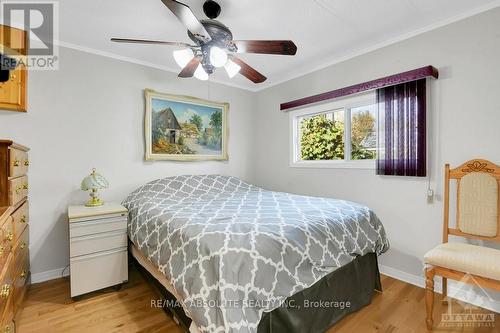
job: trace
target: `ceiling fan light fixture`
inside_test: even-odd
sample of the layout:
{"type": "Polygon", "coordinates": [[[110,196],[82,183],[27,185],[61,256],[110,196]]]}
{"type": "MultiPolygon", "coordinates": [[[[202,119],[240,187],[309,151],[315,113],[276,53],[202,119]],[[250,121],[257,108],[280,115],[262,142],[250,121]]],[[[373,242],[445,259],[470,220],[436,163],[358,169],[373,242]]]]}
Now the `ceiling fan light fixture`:
{"type": "Polygon", "coordinates": [[[173,52],[173,55],[176,62],[180,68],[184,68],[194,57],[194,53],[190,48],[186,48],[188,49],[177,50],[173,52]]]}
{"type": "Polygon", "coordinates": [[[237,74],[238,74],[241,69],[241,66],[240,66],[231,60],[228,60],[224,67],[229,77],[232,78],[237,74]]]}
{"type": "Polygon", "coordinates": [[[208,80],[209,76],[200,63],[194,73],[194,77],[195,77],[200,80],[204,81],[208,80]]]}
{"type": "Polygon", "coordinates": [[[226,51],[221,48],[216,46],[212,46],[210,49],[210,62],[214,67],[219,68],[224,66],[228,61],[228,56],[226,52],[226,51]]]}
{"type": "Polygon", "coordinates": [[[203,10],[209,19],[199,20],[189,6],[180,0],[160,0],[187,29],[188,36],[194,43],[174,42],[170,41],[124,38],[111,38],[111,42],[164,45],[174,46],[182,49],[173,52],[174,59],[181,69],[178,78],[190,78],[194,76],[201,80],[208,80],[209,76],[213,74],[215,69],[224,67],[229,77],[233,78],[237,73],[256,84],[264,82],[267,78],[235,55],[239,53],[246,53],[296,56],[297,47],[292,40],[234,40],[231,30],[222,23],[215,19],[220,15],[221,7],[216,0],[203,0],[203,10]]]}

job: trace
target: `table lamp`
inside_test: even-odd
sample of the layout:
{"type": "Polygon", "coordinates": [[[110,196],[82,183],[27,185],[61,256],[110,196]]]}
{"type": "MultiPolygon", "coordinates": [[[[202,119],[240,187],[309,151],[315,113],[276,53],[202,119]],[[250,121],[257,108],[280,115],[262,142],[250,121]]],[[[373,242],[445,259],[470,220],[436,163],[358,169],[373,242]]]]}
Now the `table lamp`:
{"type": "Polygon", "coordinates": [[[105,203],[99,198],[98,194],[98,190],[108,188],[109,184],[107,180],[101,175],[96,172],[95,167],[91,174],[87,176],[82,180],[81,187],[82,191],[91,191],[89,195],[90,195],[91,199],[84,206],[91,207],[100,206],[105,203]]]}

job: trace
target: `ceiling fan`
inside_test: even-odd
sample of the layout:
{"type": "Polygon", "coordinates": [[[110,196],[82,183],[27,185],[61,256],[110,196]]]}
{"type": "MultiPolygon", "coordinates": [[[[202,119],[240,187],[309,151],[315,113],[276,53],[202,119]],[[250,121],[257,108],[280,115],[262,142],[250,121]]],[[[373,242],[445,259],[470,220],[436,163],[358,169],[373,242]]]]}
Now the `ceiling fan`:
{"type": "Polygon", "coordinates": [[[265,81],[266,77],[237,57],[236,53],[250,53],[284,55],[296,55],[297,46],[291,40],[233,40],[233,36],[229,28],[216,20],[221,11],[220,5],[213,0],[206,0],[203,6],[204,13],[209,19],[199,21],[188,6],[175,0],[161,0],[173,13],[187,29],[189,38],[193,41],[194,45],[181,42],[173,42],[153,40],[111,38],[112,42],[169,45],[184,48],[174,51],[173,55],[176,62],[182,69],[178,76],[184,78],[195,77],[201,80],[207,80],[210,74],[214,72],[216,68],[224,67],[230,79],[239,73],[255,83],[261,83],[265,81]]]}

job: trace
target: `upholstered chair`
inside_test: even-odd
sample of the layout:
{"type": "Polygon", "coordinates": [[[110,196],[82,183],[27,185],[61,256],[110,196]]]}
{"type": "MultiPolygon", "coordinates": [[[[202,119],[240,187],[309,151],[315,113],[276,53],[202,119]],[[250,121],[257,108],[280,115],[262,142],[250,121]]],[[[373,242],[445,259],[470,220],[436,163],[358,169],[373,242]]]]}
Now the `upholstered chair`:
{"type": "Polygon", "coordinates": [[[500,242],[500,220],[499,216],[500,198],[499,192],[500,172],[500,167],[488,161],[479,159],[469,161],[454,169],[450,169],[448,163],[445,168],[444,208],[443,243],[424,255],[426,283],[426,307],[427,313],[426,322],[428,330],[432,330],[433,322],[432,316],[434,297],[434,275],[442,276],[443,303],[447,298],[447,278],[468,283],[473,283],[485,288],[500,290],[500,250],[488,247],[468,244],[461,242],[449,242],[449,235],[481,240],[500,242]],[[450,195],[450,180],[457,181],[456,218],[456,225],[454,229],[449,226],[450,195]]]}

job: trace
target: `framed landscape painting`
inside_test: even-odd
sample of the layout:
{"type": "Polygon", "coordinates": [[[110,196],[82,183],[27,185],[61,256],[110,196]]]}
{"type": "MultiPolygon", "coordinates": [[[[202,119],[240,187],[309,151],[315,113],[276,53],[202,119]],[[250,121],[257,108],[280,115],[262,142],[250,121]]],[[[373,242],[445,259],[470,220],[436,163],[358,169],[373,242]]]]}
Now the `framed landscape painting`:
{"type": "Polygon", "coordinates": [[[228,130],[227,123],[228,103],[221,103],[185,96],[165,94],[146,89],[145,94],[146,102],[145,125],[146,160],[179,160],[183,161],[204,160],[228,160],[227,147],[228,130]]]}

